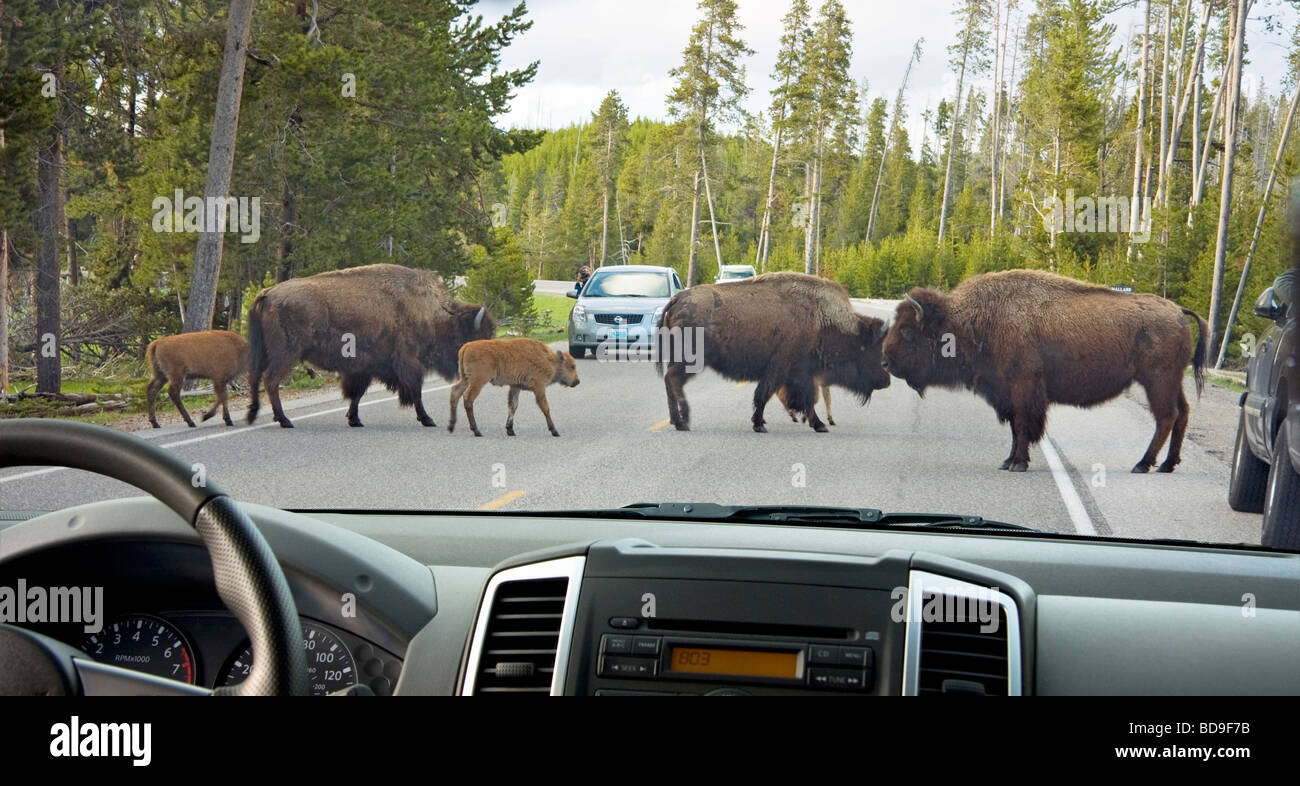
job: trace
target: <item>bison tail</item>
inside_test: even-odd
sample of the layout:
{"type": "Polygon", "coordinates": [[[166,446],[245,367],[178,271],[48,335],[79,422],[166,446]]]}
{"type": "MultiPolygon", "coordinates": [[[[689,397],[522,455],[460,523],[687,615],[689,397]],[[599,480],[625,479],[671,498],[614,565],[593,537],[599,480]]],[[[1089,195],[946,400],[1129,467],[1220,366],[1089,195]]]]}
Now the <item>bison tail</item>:
{"type": "Polygon", "coordinates": [[[1206,321],[1200,316],[1188,308],[1181,308],[1182,312],[1194,318],[1198,325],[1199,338],[1193,353],[1192,362],[1193,372],[1198,399],[1203,391],[1208,347],[1206,343],[1208,328],[1206,321]]]}
{"type": "Polygon", "coordinates": [[[250,308],[248,314],[250,351],[249,366],[249,390],[250,400],[247,421],[250,425],[254,422],[260,409],[259,386],[261,377],[267,367],[266,350],[262,324],[264,305],[264,296],[259,294],[250,308]]]}

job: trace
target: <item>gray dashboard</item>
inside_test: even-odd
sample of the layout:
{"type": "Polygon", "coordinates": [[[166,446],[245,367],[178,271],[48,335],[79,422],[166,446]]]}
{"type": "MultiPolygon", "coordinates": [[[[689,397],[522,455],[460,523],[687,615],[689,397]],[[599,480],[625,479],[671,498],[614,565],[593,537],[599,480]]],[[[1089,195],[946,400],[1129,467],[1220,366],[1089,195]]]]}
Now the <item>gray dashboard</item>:
{"type": "MultiPolygon", "coordinates": [[[[318,603],[351,592],[357,597],[366,637],[387,646],[405,660],[396,694],[449,695],[459,692],[465,660],[488,580],[503,567],[587,553],[593,543],[637,539],[668,554],[679,549],[724,556],[761,553],[792,555],[809,576],[828,565],[862,565],[888,554],[952,565],[955,572],[993,571],[1031,588],[1032,637],[1024,643],[1035,667],[1028,691],[1037,694],[1300,694],[1300,556],[1240,549],[1033,538],[978,533],[844,530],[823,527],[537,517],[316,512],[295,514],[255,505],[245,506],[295,584],[295,600],[318,603]]],[[[193,530],[154,500],[132,499],[93,504],[16,523],[0,522],[0,561],[105,539],[197,543],[193,530]]]]}

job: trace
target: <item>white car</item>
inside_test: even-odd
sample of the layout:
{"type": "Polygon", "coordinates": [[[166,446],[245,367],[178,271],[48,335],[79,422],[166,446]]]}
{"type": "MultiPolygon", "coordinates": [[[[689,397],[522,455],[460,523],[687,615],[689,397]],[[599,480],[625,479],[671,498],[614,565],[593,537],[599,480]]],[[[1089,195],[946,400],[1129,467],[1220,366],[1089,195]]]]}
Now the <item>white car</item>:
{"type": "Polygon", "coordinates": [[[727,283],[755,277],[757,273],[756,269],[751,265],[723,265],[715,279],[715,283],[727,283]]]}

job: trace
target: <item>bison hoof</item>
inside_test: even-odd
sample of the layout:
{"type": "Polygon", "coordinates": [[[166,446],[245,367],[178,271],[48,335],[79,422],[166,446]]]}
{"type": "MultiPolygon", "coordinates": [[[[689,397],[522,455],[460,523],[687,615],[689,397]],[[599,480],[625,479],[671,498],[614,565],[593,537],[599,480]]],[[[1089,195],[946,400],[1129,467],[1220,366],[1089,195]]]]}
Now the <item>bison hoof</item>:
{"type": "Polygon", "coordinates": [[[480,437],[482,436],[481,432],[476,429],[473,429],[472,433],[473,433],[475,437],[480,437]]]}
{"type": "Polygon", "coordinates": [[[1009,470],[1013,462],[1012,458],[1008,458],[1000,465],[999,470],[1009,470]]]}
{"type": "Polygon", "coordinates": [[[766,428],[765,424],[759,423],[753,424],[753,430],[757,433],[767,433],[768,429],[766,428]]]}
{"type": "Polygon", "coordinates": [[[1171,473],[1175,470],[1176,464],[1163,463],[1157,468],[1157,472],[1162,473],[1171,473]]]}
{"type": "Polygon", "coordinates": [[[287,429],[295,428],[294,427],[293,423],[286,418],[278,421],[281,427],[287,429]]]}
{"type": "Polygon", "coordinates": [[[836,425],[833,419],[828,419],[827,423],[831,426],[835,426],[836,425]]]}
{"type": "Polygon", "coordinates": [[[676,430],[681,431],[690,431],[689,424],[683,423],[674,424],[676,430]]]}
{"type": "Polygon", "coordinates": [[[516,436],[516,435],[512,427],[508,427],[507,426],[506,431],[507,436],[512,436],[510,437],[516,436]]]}
{"type": "Polygon", "coordinates": [[[215,412],[210,412],[204,414],[201,418],[202,421],[205,422],[215,416],[215,412]]]}
{"type": "Polygon", "coordinates": [[[1145,474],[1149,472],[1152,465],[1144,462],[1140,462],[1132,468],[1131,472],[1135,474],[1145,474]]]}
{"type": "Polygon", "coordinates": [[[161,426],[155,421],[150,421],[151,427],[157,429],[161,428],[161,426]]]}
{"type": "Polygon", "coordinates": [[[436,427],[436,423],[430,418],[420,419],[419,421],[422,426],[427,427],[436,427]]]}
{"type": "Polygon", "coordinates": [[[196,424],[192,421],[187,420],[186,423],[187,423],[187,427],[192,428],[196,428],[196,424]]]}
{"type": "Polygon", "coordinates": [[[553,437],[559,437],[560,435],[558,431],[553,429],[550,432],[553,437]]]}
{"type": "Polygon", "coordinates": [[[228,418],[223,418],[223,421],[226,426],[230,427],[235,426],[233,422],[230,418],[226,417],[228,418]]]}
{"type": "Polygon", "coordinates": [[[349,419],[348,422],[349,427],[358,428],[364,427],[364,424],[358,419],[349,419]]]}
{"type": "Polygon", "coordinates": [[[1008,469],[1012,472],[1026,472],[1028,468],[1027,462],[1013,462],[1008,469]]]}
{"type": "Polygon", "coordinates": [[[820,433],[825,433],[829,432],[829,428],[823,423],[819,423],[813,426],[815,432],[820,433]]]}

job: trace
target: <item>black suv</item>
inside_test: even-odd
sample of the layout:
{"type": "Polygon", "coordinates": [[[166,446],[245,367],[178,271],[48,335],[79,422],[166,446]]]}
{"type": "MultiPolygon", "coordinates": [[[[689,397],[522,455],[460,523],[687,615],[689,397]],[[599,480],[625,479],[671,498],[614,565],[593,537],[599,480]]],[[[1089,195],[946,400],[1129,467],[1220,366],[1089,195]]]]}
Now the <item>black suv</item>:
{"type": "Polygon", "coordinates": [[[1263,513],[1262,544],[1273,548],[1300,549],[1300,436],[1300,411],[1295,411],[1288,417],[1288,409],[1300,410],[1300,388],[1292,391],[1286,365],[1294,359],[1297,325],[1294,310],[1278,301],[1271,286],[1263,292],[1254,305],[1254,314],[1274,321],[1263,337],[1248,365],[1247,391],[1243,393],[1229,488],[1229,504],[1236,511],[1263,513]]]}

